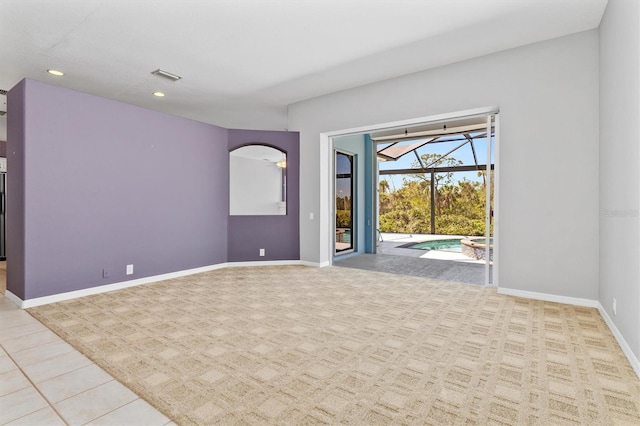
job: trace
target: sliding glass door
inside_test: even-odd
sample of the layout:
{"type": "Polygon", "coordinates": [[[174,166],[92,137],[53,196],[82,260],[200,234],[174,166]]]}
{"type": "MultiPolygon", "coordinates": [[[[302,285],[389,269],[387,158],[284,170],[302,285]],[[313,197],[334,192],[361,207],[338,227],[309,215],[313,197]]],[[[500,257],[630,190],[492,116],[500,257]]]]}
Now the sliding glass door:
{"type": "Polygon", "coordinates": [[[347,153],[335,150],[335,188],[335,203],[334,207],[335,215],[335,241],[334,243],[336,255],[353,252],[355,248],[354,243],[355,239],[354,213],[355,183],[355,156],[347,153]]]}
{"type": "Polygon", "coordinates": [[[494,225],[494,212],[495,205],[494,201],[495,191],[495,176],[496,170],[491,168],[495,163],[495,147],[498,134],[499,119],[497,114],[487,115],[486,128],[486,166],[485,195],[485,228],[484,243],[485,277],[484,282],[486,286],[495,286],[493,275],[493,268],[494,262],[497,256],[494,256],[494,235],[493,231],[494,225]]]}

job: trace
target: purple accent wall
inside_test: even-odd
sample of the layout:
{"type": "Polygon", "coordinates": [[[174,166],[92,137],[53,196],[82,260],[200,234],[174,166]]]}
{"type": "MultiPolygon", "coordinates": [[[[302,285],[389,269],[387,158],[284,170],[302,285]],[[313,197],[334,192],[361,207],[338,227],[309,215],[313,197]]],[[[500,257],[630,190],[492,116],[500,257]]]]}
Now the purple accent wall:
{"type": "Polygon", "coordinates": [[[177,117],[31,80],[25,80],[10,91],[8,133],[9,150],[8,233],[8,289],[23,300],[161,274],[227,262],[228,181],[228,130],[215,126],[177,117]],[[134,275],[125,275],[126,264],[134,264],[134,275]],[[103,268],[108,270],[108,277],[103,279],[103,268]]]}
{"type": "Polygon", "coordinates": [[[242,130],[230,129],[228,140],[228,151],[249,143],[265,144],[274,146],[286,152],[287,156],[287,214],[279,216],[228,216],[228,262],[276,260],[300,260],[299,219],[299,132],[242,130]],[[263,258],[259,256],[259,248],[264,248],[266,254],[263,258]]]}
{"type": "Polygon", "coordinates": [[[6,206],[7,218],[6,231],[7,253],[7,288],[17,296],[24,300],[25,274],[25,194],[24,190],[25,174],[24,161],[25,153],[24,149],[25,129],[24,125],[25,105],[25,87],[26,83],[23,79],[7,94],[8,102],[11,106],[11,114],[7,114],[7,173],[10,177],[7,181],[7,202],[6,206]]]}

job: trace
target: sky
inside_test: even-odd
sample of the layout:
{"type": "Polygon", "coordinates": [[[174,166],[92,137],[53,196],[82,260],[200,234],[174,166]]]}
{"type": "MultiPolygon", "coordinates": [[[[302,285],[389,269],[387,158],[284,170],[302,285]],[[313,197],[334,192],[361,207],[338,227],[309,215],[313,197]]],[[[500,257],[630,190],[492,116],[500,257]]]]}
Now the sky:
{"type": "MultiPolygon", "coordinates": [[[[402,169],[416,167],[411,165],[417,161],[415,154],[410,152],[396,161],[379,161],[379,170],[385,170],[402,169]]],[[[445,154],[463,142],[461,139],[456,141],[428,144],[418,149],[418,154],[433,153],[440,155],[445,154]]],[[[450,156],[462,161],[464,165],[475,165],[470,144],[466,144],[451,154],[450,156]]],[[[478,163],[483,165],[486,161],[486,138],[476,138],[474,142],[478,163]]],[[[391,190],[398,189],[403,185],[403,175],[381,175],[379,180],[387,180],[391,190]]],[[[453,174],[454,181],[462,180],[464,177],[468,180],[482,182],[482,177],[478,176],[475,170],[470,172],[460,172],[453,174]]],[[[492,150],[491,154],[492,162],[494,162],[494,142],[492,139],[492,150]]],[[[404,143],[407,144],[414,143],[415,141],[404,143]]]]}

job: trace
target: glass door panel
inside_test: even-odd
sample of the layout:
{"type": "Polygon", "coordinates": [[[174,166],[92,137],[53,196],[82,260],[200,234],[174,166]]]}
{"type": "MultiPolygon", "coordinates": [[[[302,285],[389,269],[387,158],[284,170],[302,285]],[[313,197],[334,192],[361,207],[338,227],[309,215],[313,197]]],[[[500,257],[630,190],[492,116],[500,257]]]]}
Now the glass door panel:
{"type": "Polygon", "coordinates": [[[336,151],[335,156],[335,241],[334,243],[336,255],[351,252],[355,249],[354,244],[355,239],[354,230],[354,169],[354,155],[336,151]]]}

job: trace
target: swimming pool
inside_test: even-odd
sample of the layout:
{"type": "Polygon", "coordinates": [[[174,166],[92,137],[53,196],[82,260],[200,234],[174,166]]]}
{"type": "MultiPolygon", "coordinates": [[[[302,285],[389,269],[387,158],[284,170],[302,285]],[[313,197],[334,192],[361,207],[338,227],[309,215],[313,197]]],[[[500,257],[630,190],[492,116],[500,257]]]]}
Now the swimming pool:
{"type": "Polygon", "coordinates": [[[461,253],[462,251],[461,239],[449,239],[445,240],[438,240],[426,241],[413,244],[404,247],[408,248],[426,250],[434,250],[454,252],[461,253]]]}
{"type": "MultiPolygon", "coordinates": [[[[484,252],[485,237],[474,237],[467,239],[447,239],[427,241],[407,244],[399,247],[426,250],[448,251],[449,252],[462,253],[470,257],[478,259],[484,259],[484,254],[480,251],[484,252]]],[[[493,245],[493,238],[490,238],[490,244],[493,245]]]]}

